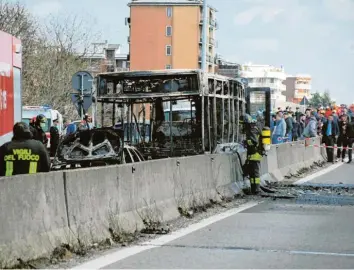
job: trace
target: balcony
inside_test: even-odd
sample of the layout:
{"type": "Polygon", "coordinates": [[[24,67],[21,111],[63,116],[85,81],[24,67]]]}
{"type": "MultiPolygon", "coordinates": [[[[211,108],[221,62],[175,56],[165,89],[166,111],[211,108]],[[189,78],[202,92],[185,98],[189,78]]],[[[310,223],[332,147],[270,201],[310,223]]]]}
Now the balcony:
{"type": "Polygon", "coordinates": [[[115,71],[118,72],[129,71],[129,68],[117,67],[115,71]]]}
{"type": "Polygon", "coordinates": [[[217,21],[214,19],[209,19],[209,25],[210,27],[217,28],[217,21]]]}
{"type": "Polygon", "coordinates": [[[284,84],[274,83],[258,82],[249,82],[249,86],[252,87],[269,87],[269,88],[277,90],[281,92],[286,91],[286,86],[284,84]]]}
{"type": "Polygon", "coordinates": [[[295,84],[295,89],[306,90],[311,90],[312,88],[310,84],[295,84]]]}
{"type": "Polygon", "coordinates": [[[209,46],[214,46],[215,44],[215,42],[214,38],[209,38],[209,46]]]}
{"type": "MultiPolygon", "coordinates": [[[[209,22],[209,26],[216,29],[218,28],[218,24],[216,20],[214,19],[210,19],[208,20],[209,22]]],[[[201,13],[201,18],[199,22],[200,26],[201,24],[202,26],[204,21],[202,16],[203,16],[201,13]]]]}
{"type": "Polygon", "coordinates": [[[115,61],[111,60],[105,60],[104,63],[104,65],[109,66],[114,66],[116,64],[115,61]]]}
{"type": "MultiPolygon", "coordinates": [[[[215,64],[216,60],[217,59],[210,54],[209,53],[206,57],[206,62],[210,64],[209,65],[215,64]]],[[[202,61],[202,57],[203,56],[199,55],[198,60],[200,62],[202,61]]]]}

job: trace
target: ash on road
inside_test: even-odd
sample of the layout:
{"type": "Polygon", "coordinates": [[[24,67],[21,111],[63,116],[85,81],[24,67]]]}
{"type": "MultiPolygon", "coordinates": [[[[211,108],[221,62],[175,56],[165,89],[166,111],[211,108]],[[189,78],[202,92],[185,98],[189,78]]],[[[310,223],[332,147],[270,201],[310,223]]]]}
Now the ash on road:
{"type": "Polygon", "coordinates": [[[124,268],[128,269],[137,268],[152,269],[193,268],[197,269],[226,268],[295,268],[350,269],[354,268],[354,237],[353,233],[354,219],[354,166],[344,165],[331,172],[314,179],[302,186],[278,186],[279,193],[294,194],[299,197],[292,200],[266,199],[263,203],[221,220],[173,241],[163,243],[129,257],[117,257],[117,261],[104,266],[103,268],[110,269],[124,268]]]}

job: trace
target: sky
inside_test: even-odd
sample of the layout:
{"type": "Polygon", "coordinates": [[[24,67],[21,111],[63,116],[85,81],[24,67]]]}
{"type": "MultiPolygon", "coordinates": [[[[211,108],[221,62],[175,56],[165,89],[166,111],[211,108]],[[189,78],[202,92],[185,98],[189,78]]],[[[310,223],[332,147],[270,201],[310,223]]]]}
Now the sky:
{"type": "MultiPolygon", "coordinates": [[[[256,64],[266,64],[284,67],[287,74],[311,74],[313,81],[313,91],[322,92],[329,89],[332,98],[339,103],[354,103],[354,0],[207,0],[209,4],[218,10],[217,17],[219,28],[216,34],[218,42],[217,53],[227,60],[242,64],[248,62],[256,64]]],[[[78,15],[91,24],[94,30],[101,32],[102,41],[106,40],[110,43],[118,43],[122,45],[122,52],[128,52],[129,48],[127,42],[128,28],[125,24],[125,17],[129,17],[128,0],[88,0],[82,1],[74,0],[20,0],[32,13],[41,18],[45,18],[51,14],[64,17],[68,14],[78,15]]]]}

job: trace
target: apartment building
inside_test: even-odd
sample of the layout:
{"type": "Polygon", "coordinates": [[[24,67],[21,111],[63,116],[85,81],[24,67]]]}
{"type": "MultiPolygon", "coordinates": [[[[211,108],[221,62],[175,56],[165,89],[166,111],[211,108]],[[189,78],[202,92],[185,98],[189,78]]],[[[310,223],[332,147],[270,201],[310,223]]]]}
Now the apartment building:
{"type": "Polygon", "coordinates": [[[236,63],[226,61],[220,58],[218,59],[217,60],[217,64],[216,73],[220,74],[221,75],[233,78],[238,78],[240,75],[241,65],[236,63]]]}
{"type": "Polygon", "coordinates": [[[299,104],[305,96],[308,100],[311,96],[311,92],[312,86],[311,87],[312,80],[311,76],[306,74],[298,74],[294,76],[288,75],[284,83],[286,85],[286,89],[285,94],[287,101],[299,104]]]}
{"type": "Polygon", "coordinates": [[[207,63],[209,72],[215,72],[216,61],[215,60],[215,49],[216,45],[215,36],[215,32],[217,28],[217,22],[215,16],[216,10],[209,6],[207,11],[208,17],[207,22],[203,22],[203,0],[132,0],[128,5],[130,8],[130,17],[125,20],[130,29],[130,34],[128,38],[130,53],[128,57],[131,70],[150,70],[173,69],[197,69],[201,68],[202,34],[202,28],[204,23],[208,23],[207,40],[207,63]]]}
{"type": "MultiPolygon", "coordinates": [[[[283,83],[286,79],[286,75],[283,67],[276,67],[269,65],[258,65],[250,63],[247,63],[241,66],[240,77],[246,78],[250,87],[271,87],[271,99],[272,107],[281,106],[286,103],[286,97],[281,93],[286,91],[286,87],[283,83]]],[[[264,96],[260,94],[254,94],[251,98],[251,102],[255,103],[264,101],[264,96]]]]}
{"type": "Polygon", "coordinates": [[[89,47],[83,58],[89,62],[89,66],[88,71],[94,75],[101,72],[109,72],[124,71],[129,70],[128,55],[121,53],[121,45],[117,44],[110,44],[106,41],[102,43],[92,43],[89,47]]]}

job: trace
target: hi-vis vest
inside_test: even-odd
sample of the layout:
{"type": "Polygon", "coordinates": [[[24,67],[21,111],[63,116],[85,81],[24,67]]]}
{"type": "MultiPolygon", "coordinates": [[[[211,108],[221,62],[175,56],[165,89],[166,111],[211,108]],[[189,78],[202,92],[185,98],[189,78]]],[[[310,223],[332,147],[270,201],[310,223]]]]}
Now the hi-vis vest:
{"type": "Polygon", "coordinates": [[[271,132],[269,128],[264,128],[261,133],[260,130],[256,127],[252,127],[250,132],[247,137],[247,155],[248,160],[255,161],[261,161],[264,152],[264,144],[271,144],[271,132]]]}

